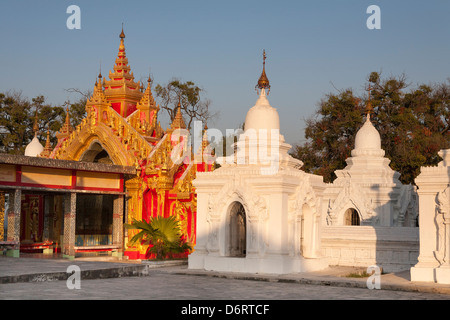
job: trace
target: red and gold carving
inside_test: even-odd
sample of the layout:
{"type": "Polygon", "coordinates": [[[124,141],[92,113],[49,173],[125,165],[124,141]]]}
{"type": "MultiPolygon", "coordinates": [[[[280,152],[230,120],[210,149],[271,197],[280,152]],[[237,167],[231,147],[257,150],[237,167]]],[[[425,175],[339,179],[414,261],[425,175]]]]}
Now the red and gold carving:
{"type": "MultiPolygon", "coordinates": [[[[151,78],[147,82],[145,91],[143,83],[135,82],[125,53],[124,32],[120,36],[119,52],[114,67],[114,71],[109,73],[109,81],[100,75],[95,84],[93,94],[86,104],[87,117],[74,129],[68,127],[59,135],[61,139],[51,153],[49,158],[84,161],[97,159],[96,152],[105,151],[111,164],[136,167],[137,175],[125,181],[127,214],[127,222],[131,224],[133,220],[146,220],[158,216],[176,216],[182,231],[184,239],[194,246],[196,239],[195,233],[196,213],[196,197],[192,182],[195,178],[196,172],[213,170],[212,163],[203,161],[202,155],[199,163],[194,163],[193,153],[187,148],[187,131],[179,108],[175,118],[169,129],[163,130],[158,120],[159,107],[155,102],[151,88],[151,78]],[[186,133],[174,136],[179,131],[186,133]]],[[[128,241],[137,231],[130,229],[125,232],[124,247],[124,255],[132,259],[143,259],[152,258],[147,252],[148,247],[140,244],[129,245],[128,241]]]]}

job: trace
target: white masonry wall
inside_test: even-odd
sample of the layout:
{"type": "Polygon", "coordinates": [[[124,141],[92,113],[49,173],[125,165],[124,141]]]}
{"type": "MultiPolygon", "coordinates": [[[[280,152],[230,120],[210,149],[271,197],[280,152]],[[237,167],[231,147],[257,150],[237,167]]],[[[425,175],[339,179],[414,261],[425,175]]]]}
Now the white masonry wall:
{"type": "Polygon", "coordinates": [[[372,265],[376,265],[383,268],[383,272],[394,272],[408,270],[417,263],[419,252],[419,228],[415,227],[383,227],[361,226],[338,226],[334,227],[322,226],[321,235],[322,254],[327,257],[330,266],[351,266],[367,268],[372,265]]]}

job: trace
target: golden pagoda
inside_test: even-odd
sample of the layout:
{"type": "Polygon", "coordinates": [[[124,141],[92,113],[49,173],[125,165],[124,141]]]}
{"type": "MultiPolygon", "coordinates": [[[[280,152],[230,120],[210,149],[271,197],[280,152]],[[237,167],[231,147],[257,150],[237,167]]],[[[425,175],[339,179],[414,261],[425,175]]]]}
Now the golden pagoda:
{"type": "Polygon", "coordinates": [[[120,35],[120,42],[118,56],[116,59],[114,67],[114,72],[109,71],[109,76],[110,80],[103,79],[102,85],[104,89],[104,93],[114,110],[123,117],[127,117],[134,112],[143,95],[143,94],[140,90],[141,86],[140,82],[135,82],[133,73],[128,63],[128,59],[126,56],[124,41],[125,35],[122,27],[122,31],[120,35]]]}
{"type": "MultiPolygon", "coordinates": [[[[76,128],[71,128],[68,112],[65,125],[57,135],[58,143],[49,156],[50,158],[89,162],[99,162],[125,166],[134,166],[138,174],[125,182],[126,191],[129,198],[126,202],[128,215],[126,223],[131,223],[135,220],[147,220],[152,217],[161,216],[176,216],[182,229],[183,237],[193,247],[196,241],[195,231],[196,215],[196,197],[192,183],[197,171],[213,171],[213,162],[210,157],[207,164],[202,157],[175,160],[173,155],[179,144],[186,145],[187,136],[179,133],[177,129],[187,130],[179,107],[170,128],[163,130],[158,120],[159,107],[155,102],[151,88],[151,78],[148,79],[146,88],[139,82],[135,82],[126,56],[124,43],[125,35],[122,28],[118,53],[113,70],[109,72],[109,81],[100,74],[95,82],[93,93],[86,103],[86,116],[76,128]],[[192,161],[194,158],[202,161],[192,161]]],[[[128,230],[125,239],[124,255],[131,259],[142,259],[153,258],[147,251],[148,247],[138,243],[128,247],[128,241],[138,231],[128,230]]]]}

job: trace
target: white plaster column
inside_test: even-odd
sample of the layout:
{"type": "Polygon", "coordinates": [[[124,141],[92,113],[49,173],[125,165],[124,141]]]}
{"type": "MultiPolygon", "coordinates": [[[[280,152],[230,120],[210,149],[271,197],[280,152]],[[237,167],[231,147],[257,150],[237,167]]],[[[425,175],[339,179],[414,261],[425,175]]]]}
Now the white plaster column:
{"type": "Polygon", "coordinates": [[[450,180],[450,150],[443,150],[438,153],[444,160],[435,167],[421,167],[421,173],[416,179],[416,183],[418,187],[419,203],[419,221],[420,253],[418,259],[418,263],[410,269],[411,277],[411,281],[423,281],[450,284],[450,265],[446,263],[449,257],[449,227],[450,201],[449,194],[450,190],[449,186],[450,180]]]}
{"type": "MultiPolygon", "coordinates": [[[[196,237],[196,243],[194,252],[189,255],[188,260],[188,264],[190,269],[203,269],[205,265],[205,257],[208,253],[207,247],[209,234],[208,212],[209,196],[206,189],[201,188],[200,184],[196,184],[194,179],[194,186],[196,187],[197,195],[197,202],[196,237]]],[[[219,230],[215,230],[217,236],[218,231],[219,230]]]]}
{"type": "Polygon", "coordinates": [[[267,196],[266,200],[268,208],[268,212],[270,212],[268,224],[270,225],[269,231],[267,255],[289,255],[287,224],[288,224],[288,194],[279,192],[273,190],[270,195],[267,196]]]}
{"type": "Polygon", "coordinates": [[[436,259],[433,252],[436,250],[437,246],[436,238],[437,230],[435,223],[436,207],[436,196],[438,192],[436,187],[421,185],[420,183],[420,179],[416,179],[419,186],[418,194],[419,196],[419,231],[420,245],[418,262],[411,270],[411,281],[435,281],[434,268],[438,267],[439,263],[436,259]]]}
{"type": "Polygon", "coordinates": [[[443,214],[443,236],[441,239],[443,240],[443,244],[444,249],[443,250],[444,256],[442,260],[442,264],[437,268],[435,269],[436,277],[436,282],[444,284],[450,284],[450,212],[448,211],[443,214]]]}

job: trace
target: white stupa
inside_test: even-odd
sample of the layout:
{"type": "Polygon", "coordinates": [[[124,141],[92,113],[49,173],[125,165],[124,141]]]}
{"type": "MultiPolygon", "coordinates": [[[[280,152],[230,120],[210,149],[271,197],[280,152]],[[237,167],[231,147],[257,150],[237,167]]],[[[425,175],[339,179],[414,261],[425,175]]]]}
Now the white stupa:
{"type": "Polygon", "coordinates": [[[370,116],[371,106],[369,100],[366,121],[357,133],[355,139],[355,147],[351,152],[352,157],[346,159],[347,165],[344,169],[335,171],[337,178],[326,190],[325,195],[329,203],[326,215],[322,216],[326,218],[325,225],[338,225],[355,224],[378,226],[413,226],[417,217],[417,206],[414,186],[404,185],[399,180],[400,174],[389,167],[390,159],[384,157],[386,152],[382,149],[380,135],[372,123],[370,116]],[[353,219],[350,218],[353,213],[353,219]]]}
{"type": "Polygon", "coordinates": [[[341,178],[350,176],[354,179],[364,181],[364,183],[393,183],[399,185],[401,184],[399,180],[400,174],[389,167],[390,160],[384,156],[385,152],[382,148],[380,135],[370,120],[370,113],[368,113],[364,124],[357,133],[355,139],[355,147],[351,152],[352,157],[348,158],[346,161],[348,165],[344,170],[339,170],[335,172],[338,178],[337,181],[341,178]]]}
{"type": "Polygon", "coordinates": [[[385,154],[381,147],[381,139],[379,133],[373,125],[370,119],[370,113],[368,113],[364,124],[358,132],[355,138],[355,148],[352,152],[352,156],[356,157],[360,156],[364,156],[383,157],[385,154]]]}
{"type": "Polygon", "coordinates": [[[40,143],[38,138],[36,134],[30,143],[29,143],[25,149],[25,151],[24,155],[27,156],[32,157],[36,157],[44,151],[44,148],[42,144],[40,143]]]}
{"type": "Polygon", "coordinates": [[[268,174],[276,173],[279,168],[284,168],[288,167],[298,169],[304,164],[301,161],[292,157],[288,153],[292,145],[285,143],[284,137],[280,131],[280,120],[278,112],[276,108],[272,107],[268,99],[268,95],[270,91],[270,84],[265,71],[265,62],[266,56],[264,51],[263,71],[255,88],[258,92],[259,96],[254,106],[248,110],[245,120],[244,133],[240,135],[238,142],[234,146],[234,154],[226,158],[218,159],[217,162],[224,166],[231,164],[248,165],[260,165],[263,173],[268,174]]]}
{"type": "Polygon", "coordinates": [[[271,130],[280,130],[280,124],[279,115],[276,108],[273,108],[268,101],[266,93],[266,89],[263,88],[258,99],[255,104],[248,112],[246,116],[245,123],[244,131],[253,130],[266,130],[270,133],[271,130]]]}
{"type": "Polygon", "coordinates": [[[44,146],[40,143],[38,138],[37,137],[38,131],[37,116],[37,112],[35,122],[33,127],[34,131],[34,137],[30,143],[26,146],[24,155],[27,156],[32,157],[36,157],[44,151],[44,146]]]}
{"type": "Polygon", "coordinates": [[[197,241],[194,252],[189,257],[189,268],[229,272],[240,272],[281,274],[317,270],[327,267],[327,261],[321,256],[320,243],[320,202],[316,196],[316,186],[323,186],[323,177],[307,174],[299,169],[303,162],[291,157],[287,152],[291,147],[280,133],[280,122],[277,110],[271,106],[267,98],[270,88],[269,82],[265,73],[265,53],[262,73],[257,86],[260,92],[256,104],[247,112],[244,131],[235,145],[235,154],[221,162],[221,167],[211,172],[198,172],[194,184],[197,194],[197,241]]]}

